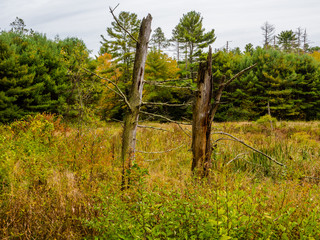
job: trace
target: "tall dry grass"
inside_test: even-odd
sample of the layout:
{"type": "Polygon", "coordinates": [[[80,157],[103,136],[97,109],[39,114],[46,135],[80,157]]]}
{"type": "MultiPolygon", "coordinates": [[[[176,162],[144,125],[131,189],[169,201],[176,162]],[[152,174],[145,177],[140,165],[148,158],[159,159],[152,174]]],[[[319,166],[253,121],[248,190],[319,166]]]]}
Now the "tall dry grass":
{"type": "MultiPolygon", "coordinates": [[[[121,127],[119,123],[102,124],[98,127],[88,126],[80,131],[63,123],[58,117],[42,114],[0,127],[0,235],[2,239],[77,239],[98,237],[108,239],[118,239],[122,236],[132,239],[174,239],[193,236],[199,239],[227,238],[254,239],[268,237],[272,239],[317,239],[319,233],[320,217],[319,211],[320,151],[320,122],[276,122],[273,132],[267,123],[244,122],[238,123],[215,123],[213,132],[223,131],[231,134],[283,163],[286,167],[278,166],[260,154],[254,152],[238,142],[224,139],[217,142],[213,152],[214,164],[210,178],[200,182],[193,178],[190,170],[192,156],[190,138],[174,124],[149,123],[149,125],[168,130],[139,129],[135,164],[136,168],[131,172],[135,183],[127,192],[120,192],[121,166],[120,158],[121,140],[121,127]],[[197,228],[191,227],[196,224],[197,228]]],[[[224,136],[212,134],[213,141],[224,136]]]]}

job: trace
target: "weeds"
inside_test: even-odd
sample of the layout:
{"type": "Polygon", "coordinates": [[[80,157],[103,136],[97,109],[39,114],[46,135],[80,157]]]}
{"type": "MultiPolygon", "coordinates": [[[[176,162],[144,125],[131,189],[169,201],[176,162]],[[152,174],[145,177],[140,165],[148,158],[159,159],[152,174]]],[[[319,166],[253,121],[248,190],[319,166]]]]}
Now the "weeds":
{"type": "Polygon", "coordinates": [[[213,153],[214,162],[210,178],[200,182],[191,178],[190,166],[191,162],[190,139],[178,128],[172,124],[164,124],[152,123],[152,126],[164,128],[170,131],[157,131],[150,129],[140,129],[138,133],[137,152],[134,166],[131,171],[132,187],[125,191],[120,191],[121,168],[120,155],[121,128],[118,124],[110,124],[83,128],[81,132],[66,124],[56,116],[41,114],[7,125],[0,126],[0,239],[181,239],[318,239],[320,235],[320,197],[318,184],[320,180],[320,147],[319,140],[320,124],[316,122],[275,122],[273,132],[259,123],[216,123],[215,128],[234,135],[286,165],[286,168],[276,165],[262,155],[252,152],[243,145],[233,141],[219,141],[213,153]],[[180,148],[160,154],[144,152],[159,152],[174,148],[182,144],[180,148]]]}

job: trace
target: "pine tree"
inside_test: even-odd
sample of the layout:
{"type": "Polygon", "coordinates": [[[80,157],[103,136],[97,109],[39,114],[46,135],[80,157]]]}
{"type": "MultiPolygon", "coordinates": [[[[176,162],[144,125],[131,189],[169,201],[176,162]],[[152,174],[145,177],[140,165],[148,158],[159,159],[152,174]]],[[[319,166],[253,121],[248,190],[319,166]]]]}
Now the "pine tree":
{"type": "Polygon", "coordinates": [[[113,59],[117,62],[123,73],[122,78],[123,81],[128,82],[130,79],[134,58],[134,54],[136,43],[130,36],[128,32],[134,37],[137,38],[139,31],[140,21],[135,13],[126,12],[122,11],[118,16],[118,20],[122,27],[120,27],[116,21],[111,22],[112,27],[108,27],[107,29],[108,39],[101,35],[102,39],[101,43],[100,54],[108,53],[112,54],[113,59]],[[125,27],[126,31],[123,29],[125,27]]]}
{"type": "Polygon", "coordinates": [[[154,34],[152,35],[151,40],[153,44],[158,50],[159,52],[163,49],[161,48],[165,48],[169,46],[169,42],[166,38],[161,28],[159,27],[154,30],[154,34]]]}
{"type": "Polygon", "coordinates": [[[203,19],[201,16],[201,14],[194,11],[184,14],[179,23],[175,28],[175,38],[181,41],[185,44],[186,50],[185,48],[187,58],[186,59],[186,68],[188,65],[187,61],[191,62],[190,63],[191,76],[194,81],[195,76],[194,71],[196,71],[194,64],[196,60],[201,54],[203,49],[207,47],[210,44],[214,42],[216,38],[213,29],[205,34],[205,30],[202,24],[203,19]]]}
{"type": "Polygon", "coordinates": [[[287,52],[289,52],[296,48],[297,44],[297,37],[295,33],[291,30],[285,30],[287,31],[282,31],[277,37],[279,45],[280,45],[281,49],[287,52]]]}
{"type": "MultiPolygon", "coordinates": [[[[66,41],[54,41],[47,39],[45,35],[33,31],[21,32],[12,31],[8,32],[2,31],[0,37],[0,121],[5,122],[20,118],[29,114],[34,114],[38,112],[48,112],[69,115],[68,111],[69,107],[77,102],[67,100],[76,98],[75,91],[72,90],[74,85],[70,78],[70,74],[72,71],[66,61],[65,56],[69,59],[74,57],[77,53],[76,45],[69,47],[67,56],[61,53],[66,52],[67,46],[66,41]]],[[[90,86],[94,85],[89,77],[85,77],[84,82],[88,85],[84,88],[92,103],[92,98],[97,96],[90,90],[90,86]]],[[[72,61],[71,67],[79,69],[80,61],[72,61]]],[[[85,52],[83,61],[87,63],[89,58],[86,48],[82,49],[85,52]]]]}

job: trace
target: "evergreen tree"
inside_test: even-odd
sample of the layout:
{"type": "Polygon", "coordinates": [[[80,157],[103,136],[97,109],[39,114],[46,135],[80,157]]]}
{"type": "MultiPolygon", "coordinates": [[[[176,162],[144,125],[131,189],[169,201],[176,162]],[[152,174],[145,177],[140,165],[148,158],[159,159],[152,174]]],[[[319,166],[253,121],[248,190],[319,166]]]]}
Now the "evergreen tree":
{"type": "Polygon", "coordinates": [[[246,44],[245,49],[245,53],[246,53],[251,55],[253,52],[254,51],[253,46],[251,43],[247,43],[249,44],[246,44]]]}
{"type": "MultiPolygon", "coordinates": [[[[94,62],[89,57],[89,52],[82,40],[75,38],[67,38],[59,42],[59,46],[62,48],[61,55],[63,56],[64,64],[68,72],[67,79],[68,88],[65,90],[64,95],[66,97],[64,107],[62,111],[66,117],[72,118],[76,117],[78,121],[82,124],[83,121],[88,119],[90,114],[91,114],[96,102],[99,100],[102,89],[100,79],[95,78],[83,69],[87,69],[94,71],[96,67],[94,62]]],[[[62,108],[61,104],[60,108],[62,108]]]]}
{"type": "Polygon", "coordinates": [[[196,71],[194,64],[196,60],[201,54],[203,49],[207,47],[210,44],[214,42],[216,38],[213,30],[209,31],[210,32],[205,33],[205,29],[203,27],[202,23],[203,19],[201,16],[201,14],[194,11],[184,14],[179,23],[175,28],[174,33],[174,38],[184,43],[186,48],[186,68],[188,68],[188,60],[190,63],[191,76],[194,81],[195,76],[193,71],[196,71]]]}
{"type": "Polygon", "coordinates": [[[11,31],[19,34],[24,34],[28,32],[28,29],[26,29],[26,26],[23,19],[16,17],[15,21],[9,24],[12,28],[11,27],[11,31]]]}
{"type": "MultiPolygon", "coordinates": [[[[54,41],[47,39],[45,35],[33,31],[26,33],[19,31],[13,31],[7,32],[3,31],[0,35],[0,121],[5,122],[20,118],[26,115],[44,111],[48,112],[61,114],[65,116],[70,116],[69,111],[71,105],[78,104],[74,101],[68,101],[78,95],[71,89],[74,89],[74,84],[70,78],[72,72],[70,65],[74,68],[79,68],[81,63],[78,61],[73,61],[69,66],[65,56],[69,59],[78,54],[76,45],[70,45],[66,54],[60,54],[66,52],[68,40],[54,41]]],[[[83,80],[87,83],[86,92],[89,93],[90,88],[89,86],[93,85],[91,78],[87,77],[83,80]]],[[[83,56],[84,61],[89,62],[88,53],[83,56]]],[[[83,52],[88,52],[84,46],[83,52]]]]}
{"type": "Polygon", "coordinates": [[[66,81],[67,77],[67,72],[62,63],[59,50],[54,42],[47,40],[45,36],[37,33],[29,35],[21,35],[21,33],[9,32],[3,32],[0,36],[0,41],[5,45],[11,46],[8,49],[1,49],[4,55],[9,54],[2,64],[7,64],[2,69],[0,77],[2,84],[6,82],[5,86],[1,87],[2,95],[12,96],[11,108],[4,109],[8,111],[14,110],[15,114],[3,115],[3,119],[12,120],[34,112],[41,112],[45,111],[52,112],[57,112],[57,106],[58,106],[64,91],[67,87],[66,81]],[[15,67],[14,74],[13,76],[11,68],[15,67]]]}
{"type": "Polygon", "coordinates": [[[224,120],[228,119],[241,120],[254,120],[261,116],[267,114],[267,106],[269,101],[272,115],[278,119],[289,120],[310,120],[319,119],[320,105],[320,86],[319,82],[320,78],[320,64],[311,57],[307,55],[300,55],[271,49],[267,50],[261,48],[257,48],[252,55],[247,54],[243,55],[236,55],[220,52],[214,56],[213,70],[215,71],[214,77],[220,78],[224,75],[229,76],[242,69],[255,63],[259,64],[246,75],[234,81],[227,89],[226,94],[222,100],[223,104],[221,110],[217,116],[217,120],[224,120]]]}
{"type": "Polygon", "coordinates": [[[172,31],[172,38],[170,40],[171,44],[174,45],[175,45],[177,52],[176,56],[177,56],[176,58],[179,64],[181,57],[181,50],[184,49],[184,45],[182,37],[180,36],[178,30],[178,26],[176,26],[172,31]]]}
{"type": "Polygon", "coordinates": [[[291,30],[285,30],[287,31],[283,31],[277,36],[278,42],[279,46],[280,44],[281,49],[287,52],[292,51],[297,45],[297,38],[295,33],[291,30]]]}
{"type": "Polygon", "coordinates": [[[162,48],[165,48],[169,46],[169,41],[166,39],[164,34],[161,28],[159,27],[154,30],[154,34],[152,35],[151,40],[154,46],[157,47],[159,52],[160,52],[162,48]]]}
{"type": "Polygon", "coordinates": [[[131,74],[134,58],[134,54],[136,43],[130,36],[128,32],[137,39],[139,32],[140,23],[141,21],[137,18],[137,14],[123,11],[118,15],[118,20],[122,27],[120,27],[116,21],[111,22],[112,27],[107,28],[108,39],[101,35],[102,39],[101,43],[100,54],[108,53],[112,54],[113,59],[117,62],[122,72],[122,80],[126,82],[130,81],[131,74]],[[126,30],[122,29],[125,28],[126,30]]]}
{"type": "Polygon", "coordinates": [[[18,119],[27,114],[29,112],[22,106],[27,104],[31,101],[28,97],[28,95],[32,94],[32,82],[35,74],[28,73],[28,66],[26,65],[20,64],[18,55],[14,51],[11,47],[11,42],[6,41],[8,37],[6,33],[2,32],[0,36],[0,122],[7,122],[16,119],[18,119]]]}

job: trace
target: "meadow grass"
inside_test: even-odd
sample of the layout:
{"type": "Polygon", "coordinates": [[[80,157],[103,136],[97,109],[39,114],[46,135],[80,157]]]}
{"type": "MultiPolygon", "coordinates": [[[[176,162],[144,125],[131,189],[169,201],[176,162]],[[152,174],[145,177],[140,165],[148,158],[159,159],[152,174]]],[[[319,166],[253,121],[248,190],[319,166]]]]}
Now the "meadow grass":
{"type": "Polygon", "coordinates": [[[143,128],[138,131],[137,151],[134,166],[130,173],[132,185],[127,191],[120,191],[122,165],[120,160],[121,142],[121,123],[97,123],[80,129],[64,123],[59,117],[44,114],[40,114],[11,124],[0,126],[0,239],[7,239],[320,239],[320,203],[319,192],[320,170],[320,122],[275,122],[272,130],[267,122],[240,122],[214,123],[213,132],[228,132],[287,166],[282,167],[272,162],[262,155],[252,151],[239,142],[221,139],[226,137],[213,133],[212,140],[220,139],[215,145],[213,153],[213,167],[209,178],[202,180],[194,178],[191,173],[191,139],[176,124],[147,123],[148,125],[168,130],[164,131],[143,128]]]}

